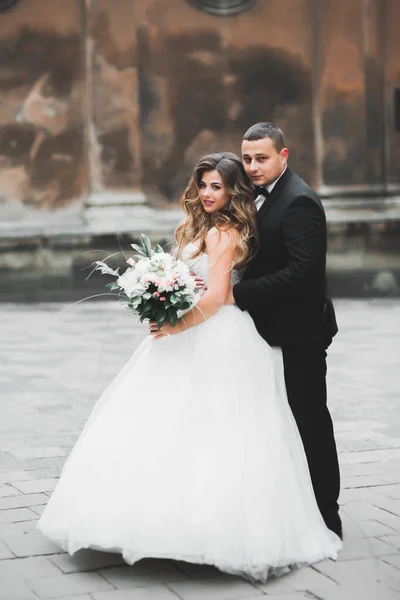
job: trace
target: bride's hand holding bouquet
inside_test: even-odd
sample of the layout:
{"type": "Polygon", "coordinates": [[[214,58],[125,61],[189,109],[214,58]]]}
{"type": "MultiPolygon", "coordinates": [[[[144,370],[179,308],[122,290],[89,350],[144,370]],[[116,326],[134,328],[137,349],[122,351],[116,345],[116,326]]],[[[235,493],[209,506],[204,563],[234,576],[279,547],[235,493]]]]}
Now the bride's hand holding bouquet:
{"type": "Polygon", "coordinates": [[[116,281],[106,285],[112,291],[117,290],[121,302],[138,316],[140,322],[149,321],[152,329],[160,329],[164,324],[164,334],[177,333],[174,329],[178,320],[178,312],[190,309],[194,304],[196,299],[197,283],[189,268],[182,260],[176,259],[170,254],[165,252],[158,244],[153,251],[149,238],[145,235],[141,235],[141,245],[131,244],[132,248],[136,251],[136,258],[128,258],[126,262],[129,266],[124,273],[120,274],[118,269],[112,269],[103,261],[95,261],[95,270],[117,277],[116,281]]]}

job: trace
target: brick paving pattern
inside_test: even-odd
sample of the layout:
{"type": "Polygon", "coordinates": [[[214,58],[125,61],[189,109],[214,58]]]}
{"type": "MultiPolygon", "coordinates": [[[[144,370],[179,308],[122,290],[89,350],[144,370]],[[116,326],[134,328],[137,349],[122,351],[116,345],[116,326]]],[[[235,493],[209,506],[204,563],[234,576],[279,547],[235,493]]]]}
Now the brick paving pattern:
{"type": "Polygon", "coordinates": [[[264,597],[273,600],[400,600],[400,302],[396,300],[342,301],[336,303],[341,332],[329,351],[330,405],[335,424],[342,474],[341,512],[344,522],[345,544],[337,562],[328,560],[294,572],[264,585],[255,585],[238,578],[221,574],[214,568],[171,561],[145,560],[131,567],[125,565],[119,556],[87,550],[71,557],[39,534],[35,525],[55,485],[63,464],[101,391],[124,364],[145,333],[145,327],[136,324],[130,314],[113,303],[92,302],[71,307],[53,304],[0,306],[0,562],[0,600],[38,600],[56,598],[61,600],[249,600],[264,597]]]}

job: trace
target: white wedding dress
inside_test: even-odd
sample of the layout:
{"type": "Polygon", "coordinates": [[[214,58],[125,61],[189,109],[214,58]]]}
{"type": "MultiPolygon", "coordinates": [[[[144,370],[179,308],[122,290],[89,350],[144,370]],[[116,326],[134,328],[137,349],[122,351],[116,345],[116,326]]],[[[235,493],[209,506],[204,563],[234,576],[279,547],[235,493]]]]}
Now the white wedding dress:
{"type": "MultiPolygon", "coordinates": [[[[39,529],[49,538],[72,554],[83,547],[122,553],[126,562],[133,563],[145,557],[167,558],[213,565],[224,571],[264,582],[271,573],[278,574],[289,566],[312,563],[327,558],[335,558],[341,546],[341,540],[325,526],[316,504],[302,443],[286,397],[281,350],[269,347],[259,335],[250,316],[235,306],[225,306],[208,320],[182,333],[155,341],[147,336],[121,372],[101,396],[65,465],[59,482],[38,524],[39,529]]],[[[191,267],[207,281],[208,258],[203,253],[191,267]]]]}

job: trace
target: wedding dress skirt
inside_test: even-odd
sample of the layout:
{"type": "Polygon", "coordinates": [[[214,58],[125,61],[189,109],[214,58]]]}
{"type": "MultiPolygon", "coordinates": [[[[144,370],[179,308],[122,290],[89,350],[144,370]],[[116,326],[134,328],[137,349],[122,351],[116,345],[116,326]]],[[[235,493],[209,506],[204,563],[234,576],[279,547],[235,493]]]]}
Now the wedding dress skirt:
{"type": "Polygon", "coordinates": [[[281,350],[269,347],[259,335],[250,316],[234,306],[225,306],[211,319],[180,334],[155,340],[147,336],[122,371],[101,396],[65,465],[59,482],[38,524],[43,534],[72,554],[83,547],[118,552],[131,564],[145,557],[167,558],[214,565],[224,571],[263,581],[286,566],[312,563],[327,558],[336,558],[341,540],[325,526],[315,500],[302,443],[286,397],[281,350]]]}

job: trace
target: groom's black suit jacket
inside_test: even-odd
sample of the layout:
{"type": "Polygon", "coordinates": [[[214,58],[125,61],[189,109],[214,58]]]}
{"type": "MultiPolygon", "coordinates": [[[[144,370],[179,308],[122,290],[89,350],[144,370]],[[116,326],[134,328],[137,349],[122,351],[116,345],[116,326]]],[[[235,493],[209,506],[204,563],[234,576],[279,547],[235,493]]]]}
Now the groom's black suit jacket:
{"type": "Polygon", "coordinates": [[[326,261],[327,237],[325,213],[319,197],[289,166],[262,205],[257,215],[260,244],[259,250],[249,264],[241,281],[234,286],[233,291],[236,304],[251,315],[261,336],[272,346],[280,346],[321,342],[328,346],[337,331],[335,315],[332,303],[326,294],[326,261]]]}

